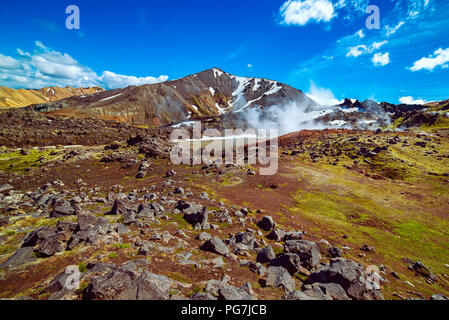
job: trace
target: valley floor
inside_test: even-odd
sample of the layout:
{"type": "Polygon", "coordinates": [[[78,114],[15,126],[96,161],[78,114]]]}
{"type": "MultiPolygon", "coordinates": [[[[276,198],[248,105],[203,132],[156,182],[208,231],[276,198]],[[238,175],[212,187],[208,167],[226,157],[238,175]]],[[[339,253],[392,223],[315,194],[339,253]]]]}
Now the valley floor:
{"type": "MultiPolygon", "coordinates": [[[[428,299],[449,295],[449,137],[408,133],[380,133],[344,130],[305,131],[280,138],[279,172],[273,176],[252,175],[258,166],[173,166],[164,151],[168,144],[156,131],[136,130],[135,134],[151,137],[128,141],[129,136],[117,128],[117,135],[109,137],[105,132],[99,145],[46,149],[14,149],[22,146],[10,140],[0,154],[0,299],[117,299],[140,298],[127,285],[150,286],[146,298],[161,299],[213,298],[299,299],[304,297],[317,298],[349,298],[350,290],[329,296],[317,290],[310,278],[321,267],[334,263],[330,254],[360,263],[363,267],[376,266],[380,271],[382,293],[385,299],[428,299]],[[288,240],[317,245],[320,257],[312,250],[299,253],[302,262],[300,266],[290,260],[279,263],[287,269],[296,267],[288,279],[268,270],[273,263],[260,262],[260,249],[270,246],[277,257],[293,250],[286,244],[288,240]],[[81,282],[79,289],[69,290],[64,287],[64,270],[71,265],[79,266],[81,282]],[[260,222],[266,216],[272,216],[276,226],[262,228],[260,222]],[[204,219],[203,205],[208,209],[208,221],[204,219]],[[195,223],[186,218],[191,217],[200,219],[195,223]]],[[[81,137],[64,143],[86,145],[81,137]]],[[[376,294],[366,292],[359,298],[374,298],[376,294]]],[[[86,129],[86,137],[94,133],[86,129]]]]}

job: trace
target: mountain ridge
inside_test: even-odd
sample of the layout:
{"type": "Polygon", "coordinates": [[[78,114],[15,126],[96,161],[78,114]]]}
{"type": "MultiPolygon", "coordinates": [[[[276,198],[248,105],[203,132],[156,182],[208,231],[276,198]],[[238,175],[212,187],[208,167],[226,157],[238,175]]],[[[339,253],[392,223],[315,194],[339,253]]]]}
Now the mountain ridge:
{"type": "Polygon", "coordinates": [[[252,106],[257,106],[265,108],[287,101],[293,101],[310,106],[317,104],[309,98],[300,90],[279,82],[262,78],[239,77],[228,73],[218,68],[212,68],[207,70],[178,79],[155,84],[135,86],[95,93],[86,97],[71,97],[54,102],[34,105],[35,109],[53,112],[53,114],[80,117],[91,117],[132,123],[140,125],[164,125],[189,119],[192,117],[217,116],[232,112],[238,112],[252,106]]]}
{"type": "Polygon", "coordinates": [[[0,86],[0,108],[13,108],[24,107],[33,104],[52,102],[73,96],[78,96],[89,95],[98,92],[104,91],[104,89],[100,87],[79,87],[81,88],[66,86],[68,87],[46,87],[39,89],[16,89],[0,86]]]}

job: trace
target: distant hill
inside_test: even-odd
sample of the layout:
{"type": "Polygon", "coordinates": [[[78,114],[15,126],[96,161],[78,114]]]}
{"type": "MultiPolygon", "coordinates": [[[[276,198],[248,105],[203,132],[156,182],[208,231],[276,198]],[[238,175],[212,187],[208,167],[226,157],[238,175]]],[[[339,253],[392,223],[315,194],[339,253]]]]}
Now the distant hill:
{"type": "Polygon", "coordinates": [[[9,108],[24,107],[33,104],[39,104],[51,102],[74,96],[86,96],[95,93],[104,91],[105,90],[99,87],[84,88],[64,87],[66,88],[56,87],[48,87],[40,89],[13,89],[5,87],[0,87],[0,108],[9,108]]]}

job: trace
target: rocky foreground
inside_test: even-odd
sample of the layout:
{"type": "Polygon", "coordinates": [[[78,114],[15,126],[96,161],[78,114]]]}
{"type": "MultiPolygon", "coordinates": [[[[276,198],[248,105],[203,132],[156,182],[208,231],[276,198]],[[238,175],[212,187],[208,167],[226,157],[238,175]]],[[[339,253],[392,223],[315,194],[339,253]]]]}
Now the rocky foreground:
{"type": "MultiPolygon", "coordinates": [[[[147,130],[124,137],[117,129],[105,144],[65,148],[59,145],[49,149],[3,147],[0,158],[0,299],[143,299],[242,300],[259,299],[313,300],[447,299],[449,290],[447,245],[448,172],[449,146],[447,138],[435,136],[357,131],[312,131],[286,136],[281,139],[280,172],[271,178],[255,175],[256,167],[226,165],[192,166],[173,166],[167,156],[171,146],[163,130],[157,133],[147,130]],[[71,266],[80,271],[79,285],[73,285],[73,273],[65,271],[71,266]]],[[[92,130],[86,127],[87,137],[96,131],[92,130]]],[[[63,124],[73,125],[77,120],[72,119],[63,124]]]]}
{"type": "MultiPolygon", "coordinates": [[[[329,246],[328,253],[332,258],[328,264],[322,260],[319,244],[304,239],[306,231],[287,231],[277,227],[271,216],[264,216],[259,220],[253,217],[249,208],[227,208],[223,203],[214,201],[205,192],[198,196],[210,206],[216,206],[216,210],[209,210],[206,205],[187,201],[193,194],[185,191],[172,180],[174,172],[168,172],[165,181],[160,185],[129,193],[111,191],[104,198],[98,189],[91,189],[78,193],[63,189],[64,185],[61,181],[54,181],[33,192],[13,192],[1,197],[2,207],[11,212],[16,207],[30,209],[36,212],[29,214],[16,212],[12,215],[2,216],[1,227],[22,224],[27,220],[33,220],[38,227],[25,235],[19,249],[0,265],[3,272],[2,288],[11,289],[16,286],[26,286],[27,274],[17,270],[26,266],[34,271],[36,265],[47,265],[50,270],[54,267],[52,262],[89,252],[96,252],[95,258],[77,263],[81,271],[81,287],[71,290],[66,288],[66,282],[70,274],[62,273],[39,284],[19,298],[78,299],[207,299],[246,300],[259,298],[250,281],[245,281],[240,287],[226,271],[232,271],[228,264],[251,270],[254,274],[253,278],[259,278],[258,287],[278,288],[284,292],[283,298],[290,300],[322,299],[326,300],[371,299],[384,299],[379,289],[367,289],[365,267],[354,261],[342,257],[342,249],[330,247],[326,240],[321,241],[321,247],[329,246]],[[183,280],[183,272],[169,278],[166,274],[155,274],[148,270],[152,259],[167,263],[175,263],[194,272],[198,269],[209,268],[224,276],[191,284],[183,280]],[[243,230],[224,237],[218,232],[224,225],[239,226],[243,230]],[[100,204],[104,207],[113,202],[111,209],[103,214],[96,214],[87,208],[100,204]],[[10,281],[20,274],[26,275],[21,284],[10,281]],[[303,286],[298,284],[297,273],[306,276],[303,286]],[[119,256],[118,250],[126,251],[125,256],[119,256]],[[110,245],[113,251],[103,250],[110,245]],[[270,241],[275,243],[276,254],[270,241]],[[164,196],[165,190],[171,190],[164,196]]],[[[13,188],[3,184],[2,191],[13,188]]]]}

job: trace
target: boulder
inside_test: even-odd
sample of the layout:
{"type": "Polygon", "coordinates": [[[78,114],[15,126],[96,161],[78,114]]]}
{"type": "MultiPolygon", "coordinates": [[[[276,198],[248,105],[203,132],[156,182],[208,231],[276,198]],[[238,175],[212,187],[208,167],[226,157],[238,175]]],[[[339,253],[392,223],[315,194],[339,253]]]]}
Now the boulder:
{"type": "Polygon", "coordinates": [[[244,245],[246,250],[252,250],[254,249],[255,239],[256,241],[254,234],[249,232],[238,232],[235,238],[236,243],[242,244],[244,245]]]}
{"type": "Polygon", "coordinates": [[[295,290],[295,282],[294,280],[286,269],[282,267],[277,267],[271,266],[268,268],[267,277],[265,283],[266,286],[277,288],[279,287],[283,287],[286,292],[291,292],[295,290]]]}
{"type": "Polygon", "coordinates": [[[193,294],[190,298],[190,300],[199,301],[205,301],[218,300],[214,296],[209,293],[201,292],[193,294]]]}
{"type": "Polygon", "coordinates": [[[212,252],[218,254],[225,256],[229,256],[229,250],[222,240],[218,238],[215,237],[208,240],[201,246],[201,250],[212,252]]]}
{"type": "Polygon", "coordinates": [[[124,219],[123,221],[124,225],[129,225],[135,222],[136,220],[136,215],[134,211],[130,210],[129,210],[123,215],[124,219]]]}
{"type": "Polygon", "coordinates": [[[39,254],[48,257],[52,256],[58,252],[62,252],[65,251],[66,246],[64,244],[61,240],[59,240],[57,236],[55,236],[41,243],[37,249],[36,250],[39,254]]]}
{"type": "Polygon", "coordinates": [[[302,301],[317,300],[317,299],[312,297],[301,291],[293,291],[288,293],[282,297],[283,300],[292,301],[302,301]]]}
{"type": "Polygon", "coordinates": [[[279,256],[274,259],[270,261],[270,266],[279,267],[279,266],[285,268],[292,276],[296,274],[299,270],[301,266],[300,261],[300,259],[298,255],[293,253],[288,253],[279,256]]]}
{"type": "Polygon", "coordinates": [[[33,247],[40,244],[53,237],[56,236],[56,231],[54,227],[49,226],[45,226],[43,227],[37,228],[37,229],[31,232],[24,238],[24,243],[23,241],[22,247],[33,247]]]}
{"type": "Polygon", "coordinates": [[[95,299],[99,299],[112,300],[116,298],[118,294],[122,293],[126,289],[133,283],[134,274],[130,272],[117,269],[113,269],[113,270],[102,276],[94,277],[88,286],[84,294],[84,298],[90,300],[95,299]]]}
{"type": "Polygon", "coordinates": [[[119,199],[115,199],[114,204],[111,210],[108,214],[111,215],[124,215],[128,210],[128,209],[126,205],[123,201],[119,199]]]}
{"type": "Polygon", "coordinates": [[[266,235],[267,239],[276,241],[277,242],[283,241],[286,234],[283,230],[276,229],[278,230],[276,230],[271,231],[267,236],[266,235]]]}
{"type": "Polygon", "coordinates": [[[169,292],[172,285],[172,281],[168,277],[153,274],[147,271],[146,270],[143,274],[136,279],[123,291],[115,298],[118,300],[169,300],[169,292]]]}
{"type": "Polygon", "coordinates": [[[285,242],[285,251],[289,253],[293,253],[297,254],[300,258],[302,265],[307,268],[311,269],[317,266],[320,262],[321,257],[318,245],[314,242],[303,240],[290,240],[285,242]]]}
{"type": "Polygon", "coordinates": [[[154,210],[147,204],[140,204],[138,208],[137,216],[141,218],[154,218],[155,214],[156,214],[154,210]]]}
{"type": "Polygon", "coordinates": [[[81,231],[86,231],[94,227],[97,219],[95,216],[88,214],[81,214],[77,216],[78,226],[78,230],[81,231]]]}
{"type": "Polygon", "coordinates": [[[45,293],[54,293],[62,290],[66,287],[66,283],[69,278],[71,275],[70,273],[66,273],[65,271],[61,273],[56,277],[56,278],[52,280],[45,290],[45,293]]]}
{"type": "Polygon", "coordinates": [[[206,241],[212,238],[212,237],[209,233],[205,232],[203,232],[199,234],[196,238],[198,240],[202,241],[206,241]]]}
{"type": "Polygon", "coordinates": [[[299,231],[290,231],[285,234],[284,239],[285,241],[290,240],[302,240],[303,233],[299,231]]]}
{"type": "Polygon", "coordinates": [[[349,297],[358,300],[382,300],[383,298],[379,290],[377,290],[368,285],[366,278],[365,269],[362,265],[350,260],[342,258],[336,258],[331,260],[330,264],[322,267],[318,270],[310,275],[306,281],[307,284],[320,283],[335,283],[340,285],[346,292],[349,297]]]}
{"type": "Polygon", "coordinates": [[[209,229],[210,227],[208,220],[208,212],[207,207],[203,206],[193,203],[188,202],[180,201],[176,208],[184,213],[184,219],[189,223],[195,226],[198,225],[202,229],[209,229]]]}
{"type": "Polygon", "coordinates": [[[320,283],[316,283],[312,285],[312,289],[318,289],[327,297],[328,297],[333,300],[350,300],[345,291],[339,284],[333,283],[328,283],[324,284],[320,283]]]}
{"type": "Polygon", "coordinates": [[[70,202],[64,199],[60,199],[56,201],[54,205],[53,210],[50,215],[51,218],[68,216],[76,214],[75,213],[75,209],[70,202]]]}
{"type": "Polygon", "coordinates": [[[271,246],[267,246],[259,251],[257,255],[257,259],[256,261],[260,263],[268,263],[275,258],[275,254],[271,246]]]}
{"type": "Polygon", "coordinates": [[[252,300],[252,298],[245,290],[241,288],[237,288],[230,285],[225,288],[222,288],[218,290],[218,300],[234,301],[251,300],[252,300]]]}
{"type": "Polygon", "coordinates": [[[265,216],[257,223],[258,227],[265,231],[271,231],[275,229],[276,225],[276,224],[271,216],[265,216]]]}

